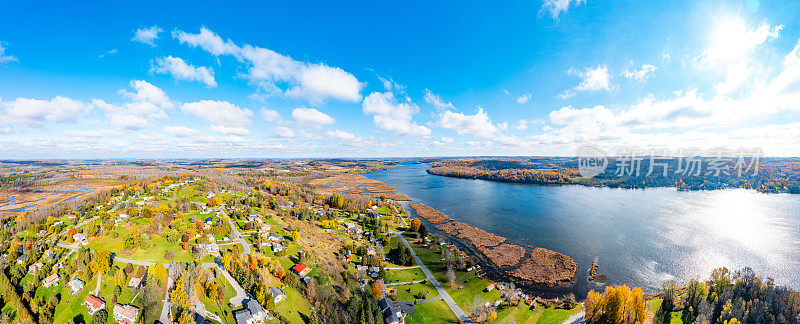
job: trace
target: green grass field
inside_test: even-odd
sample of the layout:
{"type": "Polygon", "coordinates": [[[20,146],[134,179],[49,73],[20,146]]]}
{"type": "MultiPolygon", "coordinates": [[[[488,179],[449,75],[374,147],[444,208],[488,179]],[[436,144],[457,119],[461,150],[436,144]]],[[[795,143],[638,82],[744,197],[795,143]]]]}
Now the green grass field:
{"type": "Polygon", "coordinates": [[[404,322],[414,324],[421,323],[425,324],[442,323],[459,323],[458,319],[453,312],[452,312],[444,301],[440,300],[417,305],[415,307],[415,311],[407,317],[404,322]]]}
{"type": "Polygon", "coordinates": [[[412,301],[418,299],[414,297],[414,296],[422,292],[426,294],[426,299],[437,297],[439,293],[429,281],[424,284],[420,283],[403,285],[390,286],[391,288],[395,288],[397,291],[397,295],[393,299],[397,301],[412,301]]]}
{"type": "Polygon", "coordinates": [[[416,268],[412,269],[386,269],[386,275],[384,279],[385,281],[389,281],[393,283],[415,281],[422,280],[427,278],[423,272],[420,268],[416,268]]]}

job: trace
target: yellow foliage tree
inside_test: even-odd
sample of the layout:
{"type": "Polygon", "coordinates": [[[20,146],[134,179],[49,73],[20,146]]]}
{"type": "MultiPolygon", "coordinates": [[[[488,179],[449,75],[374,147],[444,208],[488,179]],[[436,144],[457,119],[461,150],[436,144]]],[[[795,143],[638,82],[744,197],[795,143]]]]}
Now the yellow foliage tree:
{"type": "Polygon", "coordinates": [[[623,323],[627,324],[636,323],[643,323],[646,317],[645,304],[642,291],[639,287],[632,289],[625,285],[619,286],[607,286],[602,294],[590,290],[585,303],[585,317],[588,323],[623,323]]]}
{"type": "Polygon", "coordinates": [[[411,226],[410,230],[413,232],[417,232],[419,229],[421,225],[421,221],[417,218],[414,218],[411,222],[411,226]]]}

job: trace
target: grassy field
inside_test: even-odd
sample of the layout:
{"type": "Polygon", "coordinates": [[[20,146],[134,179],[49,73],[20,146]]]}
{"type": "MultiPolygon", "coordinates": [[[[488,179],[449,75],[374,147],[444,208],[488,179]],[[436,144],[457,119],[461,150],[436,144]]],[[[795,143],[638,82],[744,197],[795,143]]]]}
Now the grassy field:
{"type": "Polygon", "coordinates": [[[385,281],[389,281],[393,283],[402,282],[406,282],[422,280],[427,278],[423,272],[420,268],[415,268],[413,269],[386,269],[385,281]]]}
{"type": "Polygon", "coordinates": [[[422,292],[426,294],[425,299],[433,298],[439,296],[438,292],[430,282],[426,282],[425,284],[420,283],[403,285],[391,286],[389,287],[397,289],[397,294],[394,300],[399,301],[408,301],[417,300],[414,296],[422,292]]]}
{"type": "Polygon", "coordinates": [[[419,323],[427,324],[438,323],[458,323],[459,321],[444,301],[440,300],[417,305],[415,307],[415,312],[406,317],[405,322],[414,324],[419,323]]]}
{"type": "MultiPolygon", "coordinates": [[[[86,298],[95,287],[97,277],[96,273],[89,282],[85,284],[83,291],[79,292],[77,295],[73,296],[68,288],[64,288],[62,292],[62,300],[56,308],[53,323],[64,323],[70,320],[74,320],[77,324],[81,319],[87,323],[91,321],[92,316],[89,315],[85,307],[81,305],[85,300],[86,298]]],[[[59,287],[63,286],[60,282],[59,287]]]]}

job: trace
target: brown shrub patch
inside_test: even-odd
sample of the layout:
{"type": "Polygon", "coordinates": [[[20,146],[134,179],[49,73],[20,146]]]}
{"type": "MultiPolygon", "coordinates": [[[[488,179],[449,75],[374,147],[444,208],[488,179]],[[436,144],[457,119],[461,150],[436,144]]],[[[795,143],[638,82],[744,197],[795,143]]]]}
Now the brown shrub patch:
{"type": "Polygon", "coordinates": [[[498,236],[470,226],[459,222],[460,225],[458,237],[463,239],[467,239],[471,243],[478,248],[496,246],[504,242],[506,238],[498,236]]]}
{"type": "Polygon", "coordinates": [[[549,286],[554,286],[564,282],[568,282],[572,280],[577,269],[577,265],[572,258],[560,253],[541,248],[536,248],[530,252],[530,258],[522,263],[520,267],[508,273],[517,278],[530,281],[537,284],[545,284],[549,286]]]}
{"type": "Polygon", "coordinates": [[[455,224],[460,224],[462,223],[455,222],[451,222],[449,223],[442,224],[434,226],[437,229],[443,231],[448,234],[452,235],[456,235],[459,227],[455,224]]]}
{"type": "Polygon", "coordinates": [[[378,198],[382,196],[397,201],[408,201],[411,199],[402,194],[395,192],[394,188],[387,185],[380,181],[369,179],[363,176],[355,174],[342,174],[324,178],[311,180],[308,184],[314,187],[317,193],[323,195],[330,195],[334,193],[354,195],[369,198],[378,198]]]}
{"type": "Polygon", "coordinates": [[[448,217],[444,214],[435,209],[423,204],[417,202],[409,204],[421,218],[422,217],[431,223],[436,224],[452,221],[452,219],[448,217]]]}
{"type": "Polygon", "coordinates": [[[517,245],[507,244],[503,244],[493,248],[480,247],[479,250],[484,254],[497,266],[516,266],[524,256],[526,251],[523,247],[517,245]]]}

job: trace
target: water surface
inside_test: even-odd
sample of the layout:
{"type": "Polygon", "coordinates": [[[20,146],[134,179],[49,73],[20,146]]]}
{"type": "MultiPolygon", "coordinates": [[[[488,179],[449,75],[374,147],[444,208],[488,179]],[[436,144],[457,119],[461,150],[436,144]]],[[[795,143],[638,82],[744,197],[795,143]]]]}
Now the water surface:
{"type": "Polygon", "coordinates": [[[724,266],[734,270],[750,265],[761,277],[773,277],[777,284],[800,288],[800,195],[780,194],[763,194],[752,190],[736,189],[709,191],[678,191],[673,188],[626,189],[596,188],[576,185],[550,186],[505,183],[434,176],[426,174],[427,164],[406,164],[393,169],[366,173],[366,177],[384,182],[417,202],[423,203],[443,212],[454,219],[505,237],[514,243],[546,248],[571,256],[579,265],[574,291],[581,296],[598,285],[587,282],[588,268],[596,256],[600,259],[600,274],[608,275],[608,284],[625,284],[643,287],[647,291],[657,291],[666,280],[674,280],[681,284],[692,278],[707,278],[712,269],[724,266]]]}

